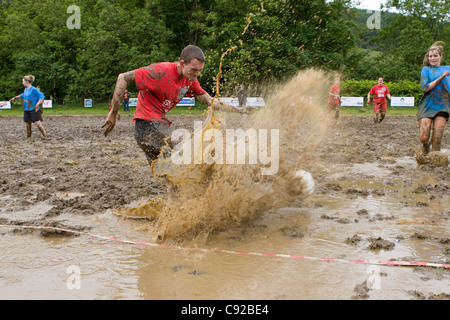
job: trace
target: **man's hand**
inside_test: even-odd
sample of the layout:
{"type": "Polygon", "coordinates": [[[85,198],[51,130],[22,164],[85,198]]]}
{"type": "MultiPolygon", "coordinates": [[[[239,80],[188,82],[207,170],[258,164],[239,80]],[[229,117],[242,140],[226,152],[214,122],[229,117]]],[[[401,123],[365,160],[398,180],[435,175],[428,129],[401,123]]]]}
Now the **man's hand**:
{"type": "Polygon", "coordinates": [[[113,114],[113,111],[111,110],[108,115],[106,119],[106,123],[102,126],[103,129],[106,125],[106,131],[105,129],[104,135],[106,136],[112,131],[115,126],[116,122],[116,114],[113,114]]]}

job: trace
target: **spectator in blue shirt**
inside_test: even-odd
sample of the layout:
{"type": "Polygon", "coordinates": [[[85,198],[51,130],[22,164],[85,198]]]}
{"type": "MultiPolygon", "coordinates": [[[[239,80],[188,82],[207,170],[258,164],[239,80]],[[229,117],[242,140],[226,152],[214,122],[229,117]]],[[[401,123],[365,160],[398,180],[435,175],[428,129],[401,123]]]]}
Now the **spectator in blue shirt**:
{"type": "Polygon", "coordinates": [[[24,93],[14,97],[9,101],[12,101],[18,98],[24,98],[24,121],[26,125],[27,133],[27,137],[31,137],[32,133],[32,122],[36,125],[46,140],[47,135],[45,130],[40,120],[39,107],[44,102],[45,96],[36,88],[32,84],[35,78],[33,75],[28,75],[22,78],[22,83],[25,88],[24,93]]]}

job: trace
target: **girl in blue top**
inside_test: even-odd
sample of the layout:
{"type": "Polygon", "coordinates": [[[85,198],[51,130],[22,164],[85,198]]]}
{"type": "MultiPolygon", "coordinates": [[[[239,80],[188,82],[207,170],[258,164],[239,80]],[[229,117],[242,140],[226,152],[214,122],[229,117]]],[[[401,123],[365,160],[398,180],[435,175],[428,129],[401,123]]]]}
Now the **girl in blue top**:
{"type": "Polygon", "coordinates": [[[450,112],[450,66],[441,66],[441,61],[443,57],[443,43],[439,42],[432,45],[428,50],[424,59],[421,75],[421,85],[424,93],[419,103],[418,113],[419,127],[419,136],[420,140],[423,145],[423,154],[428,154],[431,144],[431,151],[440,151],[442,139],[446,125],[448,121],[450,112]],[[430,142],[430,135],[431,127],[433,127],[433,132],[430,142]]]}
{"type": "Polygon", "coordinates": [[[14,97],[9,101],[12,101],[18,98],[24,98],[24,121],[26,125],[27,133],[27,137],[31,137],[32,131],[32,122],[36,125],[46,140],[47,135],[45,130],[40,120],[39,107],[43,102],[45,98],[43,94],[36,88],[32,84],[35,78],[35,77],[31,75],[27,75],[22,79],[22,83],[25,88],[24,93],[14,97]]]}

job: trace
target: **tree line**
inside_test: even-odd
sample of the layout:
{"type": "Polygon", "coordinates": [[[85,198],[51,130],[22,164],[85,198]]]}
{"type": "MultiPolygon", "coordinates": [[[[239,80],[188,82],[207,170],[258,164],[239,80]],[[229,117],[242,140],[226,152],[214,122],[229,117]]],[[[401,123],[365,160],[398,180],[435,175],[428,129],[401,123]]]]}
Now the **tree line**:
{"type": "MultiPolygon", "coordinates": [[[[399,13],[382,12],[375,16],[363,10],[352,9],[350,0],[327,1],[323,0],[123,0],[1,0],[0,5],[0,100],[7,99],[23,90],[20,79],[28,73],[36,77],[35,85],[39,85],[47,97],[59,103],[78,101],[88,97],[98,101],[108,101],[111,97],[118,74],[161,61],[177,61],[181,51],[187,44],[196,44],[204,50],[207,62],[200,79],[202,87],[215,94],[215,81],[221,58],[224,54],[220,87],[221,92],[233,92],[241,83],[254,89],[287,79],[302,69],[315,68],[342,73],[346,80],[375,80],[380,76],[391,82],[409,81],[418,83],[422,60],[428,46],[439,39],[450,45],[449,2],[444,0],[390,0],[385,9],[396,9],[399,13]],[[368,18],[379,20],[378,28],[368,28],[368,18]]],[[[130,91],[136,93],[135,86],[130,86],[130,91]]]]}

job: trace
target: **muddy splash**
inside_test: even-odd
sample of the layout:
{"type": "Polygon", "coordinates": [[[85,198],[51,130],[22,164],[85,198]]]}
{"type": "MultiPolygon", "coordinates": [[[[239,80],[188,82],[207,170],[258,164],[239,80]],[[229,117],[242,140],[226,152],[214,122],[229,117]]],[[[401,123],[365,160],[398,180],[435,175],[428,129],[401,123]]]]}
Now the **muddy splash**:
{"type": "Polygon", "coordinates": [[[131,207],[118,209],[120,215],[132,217],[145,217],[151,220],[149,228],[155,240],[169,240],[205,239],[210,232],[234,227],[257,217],[266,211],[289,206],[300,202],[312,192],[312,180],[305,169],[315,149],[323,138],[329,126],[321,102],[327,93],[331,78],[321,71],[309,70],[299,73],[288,82],[274,89],[271,95],[266,100],[266,107],[250,115],[241,115],[247,117],[246,121],[242,121],[244,127],[234,128],[226,123],[235,115],[216,114],[210,107],[206,119],[195,127],[192,135],[190,130],[184,129],[178,131],[179,144],[170,152],[162,152],[163,156],[154,163],[152,170],[154,175],[164,177],[177,188],[176,196],[163,194],[131,207]]]}

